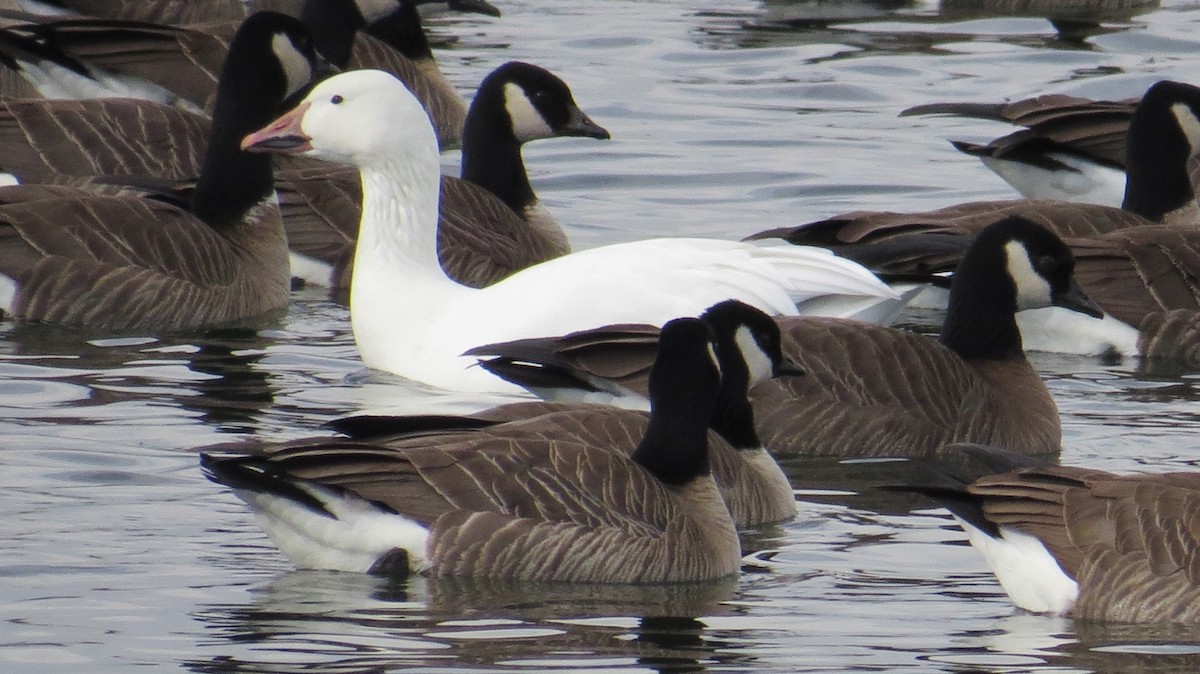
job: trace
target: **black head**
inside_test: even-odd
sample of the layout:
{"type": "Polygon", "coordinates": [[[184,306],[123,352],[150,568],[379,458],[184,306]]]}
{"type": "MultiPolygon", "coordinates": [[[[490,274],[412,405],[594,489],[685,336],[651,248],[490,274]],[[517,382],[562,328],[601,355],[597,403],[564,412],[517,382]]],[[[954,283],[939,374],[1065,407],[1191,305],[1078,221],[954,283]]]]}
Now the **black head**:
{"type": "Polygon", "coordinates": [[[767,379],[787,375],[803,375],[803,370],[787,359],[783,354],[780,328],[773,318],[760,310],[738,300],[727,300],[710,307],[701,317],[713,330],[719,362],[726,377],[732,368],[743,369],[748,375],[747,385],[751,387],[767,379]]]}
{"type": "Polygon", "coordinates": [[[526,63],[513,61],[505,64],[492,71],[482,82],[468,114],[468,121],[473,114],[494,116],[505,115],[514,136],[522,143],[535,139],[557,136],[580,136],[607,139],[611,136],[607,130],[594,123],[577,105],[569,88],[562,80],[545,69],[526,63]]]}
{"type": "Polygon", "coordinates": [[[1009,217],[987,226],[971,243],[958,266],[951,286],[950,299],[942,341],[966,357],[1011,357],[1021,355],[1021,345],[1014,318],[1016,311],[1053,306],[1059,306],[1099,318],[1104,314],[1083,292],[1074,278],[1075,261],[1069,248],[1060,238],[1042,226],[1022,217],[1009,217]]]}
{"type": "Polygon", "coordinates": [[[1200,149],[1200,88],[1179,82],[1163,80],[1150,87],[1135,111],[1129,125],[1126,154],[1126,164],[1128,177],[1123,208],[1158,222],[1166,214],[1194,202],[1195,194],[1187,168],[1188,159],[1200,149]]]}

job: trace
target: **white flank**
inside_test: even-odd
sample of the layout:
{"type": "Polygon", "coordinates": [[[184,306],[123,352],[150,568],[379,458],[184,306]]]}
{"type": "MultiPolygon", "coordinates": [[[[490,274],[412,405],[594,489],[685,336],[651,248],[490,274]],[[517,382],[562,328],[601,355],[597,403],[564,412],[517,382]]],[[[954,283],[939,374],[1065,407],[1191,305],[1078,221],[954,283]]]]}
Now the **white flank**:
{"type": "Polygon", "coordinates": [[[1053,557],[1039,540],[1032,536],[1011,528],[1001,528],[1001,538],[993,538],[979,529],[956,517],[966,532],[970,543],[981,552],[1003,588],[1017,606],[1030,612],[1065,615],[1072,609],[1078,596],[1078,584],[1066,575],[1053,557]]]}
{"type": "Polygon", "coordinates": [[[333,266],[326,262],[294,252],[289,252],[290,270],[291,277],[301,279],[307,284],[323,287],[331,286],[333,266]]]}
{"type": "Polygon", "coordinates": [[[332,570],[363,573],[368,571],[384,555],[395,549],[408,551],[411,571],[418,572],[427,569],[426,544],[429,534],[428,529],[398,514],[387,512],[360,498],[334,492],[311,483],[294,483],[315,498],[335,517],[320,514],[292,500],[273,494],[235,489],[235,494],[252,507],[259,521],[277,547],[299,568],[332,570]]]}
{"type": "Polygon", "coordinates": [[[1021,162],[987,157],[980,159],[986,166],[1015,188],[1026,198],[1060,200],[1120,207],[1124,198],[1126,175],[1123,170],[1099,164],[1075,155],[1055,153],[1049,153],[1049,157],[1074,169],[1049,170],[1021,162]]]}
{"type": "Polygon", "coordinates": [[[7,313],[11,313],[15,304],[15,300],[18,289],[18,285],[15,279],[5,275],[0,274],[0,310],[7,313]]]}
{"type": "Polygon", "coordinates": [[[1038,309],[1018,312],[1016,318],[1025,350],[1098,356],[1103,355],[1117,355],[1131,357],[1138,355],[1138,330],[1109,315],[1099,319],[1061,307],[1046,307],[1038,309]]]}

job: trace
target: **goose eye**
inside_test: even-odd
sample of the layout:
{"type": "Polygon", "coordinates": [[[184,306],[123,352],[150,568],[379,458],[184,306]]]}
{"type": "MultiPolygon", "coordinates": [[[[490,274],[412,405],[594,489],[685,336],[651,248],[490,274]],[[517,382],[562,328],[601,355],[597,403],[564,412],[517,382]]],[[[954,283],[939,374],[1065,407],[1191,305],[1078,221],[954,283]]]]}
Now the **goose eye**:
{"type": "Polygon", "coordinates": [[[1058,260],[1052,256],[1039,256],[1035,262],[1037,269],[1044,274],[1052,273],[1058,269],[1059,265],[1058,260]]]}
{"type": "Polygon", "coordinates": [[[330,100],[331,103],[335,105],[341,104],[345,99],[340,95],[334,95],[330,100]]]}

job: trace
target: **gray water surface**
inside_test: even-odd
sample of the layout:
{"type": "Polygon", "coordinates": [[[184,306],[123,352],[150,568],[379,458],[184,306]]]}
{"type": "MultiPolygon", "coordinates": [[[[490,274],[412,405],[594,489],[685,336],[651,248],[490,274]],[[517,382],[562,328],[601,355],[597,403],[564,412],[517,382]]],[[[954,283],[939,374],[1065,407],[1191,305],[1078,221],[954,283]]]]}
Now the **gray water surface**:
{"type": "MultiPolygon", "coordinates": [[[[464,409],[482,402],[436,393],[362,368],[343,308],[310,289],[297,294],[289,314],[267,330],[157,338],[96,339],[40,328],[0,324],[0,672],[179,670],[206,672],[667,671],[1190,672],[1200,670],[1200,633],[1196,629],[1085,625],[1015,611],[944,511],[886,497],[861,485],[849,468],[791,460],[786,466],[801,499],[799,519],[748,533],[742,576],[715,584],[651,588],[538,585],[416,579],[389,581],[357,575],[293,571],[232,494],[200,476],[194,447],[246,437],[289,438],[315,433],[322,421],[367,407],[464,409]]],[[[1013,196],[1009,189],[974,160],[954,152],[946,139],[982,140],[1008,131],[1004,126],[971,120],[896,117],[903,107],[935,100],[992,100],[1058,91],[1101,97],[1130,96],[1161,77],[1198,81],[1200,4],[1167,0],[1159,10],[1061,34],[1045,18],[940,12],[938,6],[903,1],[714,3],[559,0],[501,3],[502,19],[438,15],[430,20],[443,69],[465,92],[502,61],[521,59],[548,67],[568,81],[585,110],[614,134],[611,142],[565,138],[528,146],[526,160],[538,191],[580,248],[655,235],[739,236],[856,209],[927,209],[967,200],[1013,196]]],[[[1200,432],[1195,376],[1177,373],[1140,374],[1136,364],[1034,355],[1063,413],[1066,463],[1124,471],[1194,469],[1200,432]]]]}

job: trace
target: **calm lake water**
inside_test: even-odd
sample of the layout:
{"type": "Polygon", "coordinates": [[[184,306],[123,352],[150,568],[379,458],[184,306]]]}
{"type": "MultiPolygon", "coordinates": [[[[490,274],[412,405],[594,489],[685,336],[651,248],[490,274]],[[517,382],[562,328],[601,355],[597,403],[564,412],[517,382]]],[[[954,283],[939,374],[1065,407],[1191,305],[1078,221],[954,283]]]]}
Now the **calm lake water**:
{"type": "MultiPolygon", "coordinates": [[[[6,672],[125,672],[141,667],[209,672],[667,671],[1190,672],[1200,670],[1200,629],[1084,625],[1016,612],[944,511],[888,501],[844,476],[849,469],[795,462],[786,465],[801,501],[799,519],[746,534],[745,573],[721,584],[662,588],[571,587],[415,580],[391,582],[364,576],[293,571],[230,492],[202,479],[193,447],[243,437],[289,438],[315,433],[324,420],[364,408],[479,405],[366,371],[356,356],[345,310],[312,290],[297,293],[289,315],[257,334],[230,332],[169,338],[95,339],[0,324],[0,669],[6,672]]],[[[995,100],[1057,90],[1093,96],[1130,96],[1161,77],[1198,81],[1200,3],[1165,0],[1164,7],[1085,35],[1060,36],[1045,18],[943,15],[937,7],[900,2],[503,1],[501,19],[438,15],[430,20],[444,70],[465,91],[504,60],[522,59],[548,67],[568,81],[582,106],[614,135],[612,141],[551,140],[528,147],[526,155],[535,186],[579,248],[661,234],[733,237],[859,208],[925,209],[966,200],[1012,196],[1008,188],[974,160],[954,152],[946,139],[981,140],[1007,131],[1000,125],[960,120],[896,118],[902,107],[935,100],[995,100]],[[811,20],[815,12],[839,11],[835,24],[811,20]]],[[[1064,462],[1124,471],[1195,468],[1200,420],[1195,377],[1059,356],[1034,356],[1063,412],[1064,462]]]]}

